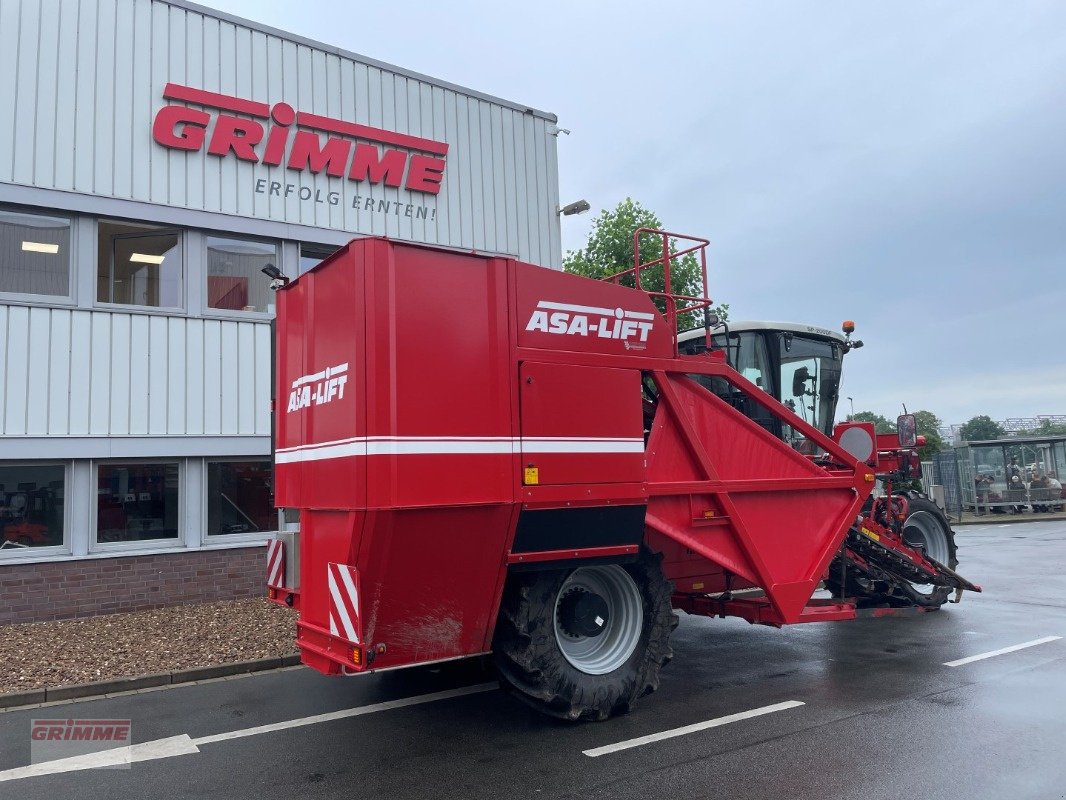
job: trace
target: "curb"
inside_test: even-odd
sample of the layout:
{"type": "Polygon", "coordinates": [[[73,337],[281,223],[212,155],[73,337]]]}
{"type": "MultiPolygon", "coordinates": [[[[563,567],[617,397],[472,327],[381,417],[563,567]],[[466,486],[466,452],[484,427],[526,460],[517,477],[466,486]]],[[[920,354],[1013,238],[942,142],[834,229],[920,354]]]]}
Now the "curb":
{"type": "Polygon", "coordinates": [[[952,526],[985,525],[1015,524],[1036,522],[1055,521],[1066,521],[1066,515],[1062,514],[997,514],[960,521],[948,520],[952,526]]]}
{"type": "Polygon", "coordinates": [[[271,670],[301,664],[299,654],[280,657],[266,658],[179,670],[168,673],[162,673],[111,680],[69,685],[4,694],[0,694],[0,710],[36,705],[43,703],[104,696],[111,694],[165,686],[187,684],[199,681],[271,670]]]}

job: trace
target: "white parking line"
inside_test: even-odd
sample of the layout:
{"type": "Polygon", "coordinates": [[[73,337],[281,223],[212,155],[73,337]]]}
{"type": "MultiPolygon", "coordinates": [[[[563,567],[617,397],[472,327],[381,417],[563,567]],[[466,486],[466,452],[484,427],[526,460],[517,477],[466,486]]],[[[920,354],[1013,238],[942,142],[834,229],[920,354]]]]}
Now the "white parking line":
{"type": "Polygon", "coordinates": [[[0,771],[0,782],[4,782],[42,775],[71,772],[173,757],[201,752],[199,746],[283,730],[428,703],[498,689],[498,683],[487,683],[331,712],[193,739],[186,734],[102,751],[87,755],[61,759],[0,771]]]}
{"type": "Polygon", "coordinates": [[[984,653],[971,656],[948,662],[944,662],[944,666],[957,667],[977,661],[1013,652],[1061,639],[1063,637],[1057,636],[1048,636],[1042,638],[984,653]]]}
{"type": "Polygon", "coordinates": [[[596,757],[628,749],[725,725],[747,719],[806,705],[802,702],[791,700],[713,719],[673,729],[583,751],[583,754],[589,757],[596,757]]]}

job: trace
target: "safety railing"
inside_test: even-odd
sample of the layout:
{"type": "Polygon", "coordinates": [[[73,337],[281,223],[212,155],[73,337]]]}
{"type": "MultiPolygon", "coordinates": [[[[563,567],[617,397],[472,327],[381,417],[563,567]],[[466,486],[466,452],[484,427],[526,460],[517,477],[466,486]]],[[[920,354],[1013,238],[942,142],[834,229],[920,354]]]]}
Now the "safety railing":
{"type": "MultiPolygon", "coordinates": [[[[712,302],[708,295],[706,248],[710,240],[651,228],[638,228],[633,235],[633,267],[605,277],[604,280],[617,284],[627,275],[632,275],[635,287],[652,297],[662,299],[664,311],[670,330],[674,331],[674,350],[677,355],[677,319],[684,314],[691,314],[711,307],[712,302]],[[672,264],[691,254],[697,254],[702,287],[702,296],[693,296],[672,292],[672,264]],[[641,262],[640,251],[642,236],[657,236],[662,242],[662,255],[647,262],[641,262]],[[647,288],[642,279],[642,273],[662,265],[663,291],[658,291],[647,288]],[[672,246],[674,241],[691,243],[674,251],[672,246]]],[[[707,348],[711,349],[710,330],[705,317],[705,329],[707,337],[707,348]]]]}

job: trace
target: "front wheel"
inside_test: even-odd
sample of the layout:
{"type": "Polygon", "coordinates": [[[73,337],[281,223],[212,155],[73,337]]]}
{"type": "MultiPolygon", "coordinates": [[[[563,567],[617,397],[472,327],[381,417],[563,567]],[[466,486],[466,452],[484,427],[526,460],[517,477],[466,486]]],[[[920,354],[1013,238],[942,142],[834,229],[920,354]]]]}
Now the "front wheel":
{"type": "MultiPolygon", "coordinates": [[[[921,550],[933,560],[954,570],[958,564],[954,533],[945,515],[935,503],[923,497],[915,497],[908,500],[908,515],[903,526],[902,535],[907,544],[921,550]]],[[[902,582],[897,590],[914,603],[927,608],[938,608],[946,602],[952,590],[950,587],[902,582]]]]}
{"type": "Polygon", "coordinates": [[[669,637],[678,620],[671,607],[672,585],[664,578],[660,564],[662,556],[642,550],[637,562],[511,574],[504,592],[494,642],[494,658],[503,687],[546,714],[568,720],[603,720],[614,714],[627,712],[636,700],[658,688],[660,669],[672,658],[669,637]]]}

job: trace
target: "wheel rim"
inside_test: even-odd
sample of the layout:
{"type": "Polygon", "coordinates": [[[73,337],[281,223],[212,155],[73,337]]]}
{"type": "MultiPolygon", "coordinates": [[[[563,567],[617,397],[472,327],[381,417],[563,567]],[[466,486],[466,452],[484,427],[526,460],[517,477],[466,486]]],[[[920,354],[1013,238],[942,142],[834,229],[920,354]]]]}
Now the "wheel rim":
{"type": "Polygon", "coordinates": [[[616,565],[579,568],[569,575],[560,588],[555,603],[554,626],[556,639],[562,655],[574,667],[585,674],[598,675],[610,673],[624,664],[636,649],[643,629],[643,605],[640,589],[628,572],[616,565]],[[575,619],[575,608],[582,610],[595,609],[594,624],[601,626],[597,635],[586,635],[583,631],[591,630],[586,622],[575,619]]]}
{"type": "MultiPolygon", "coordinates": [[[[933,513],[926,511],[918,511],[909,515],[904,525],[903,538],[910,546],[920,546],[927,556],[941,564],[949,565],[950,555],[950,547],[947,534],[939,520],[933,513]]],[[[916,591],[925,594],[930,594],[938,588],[935,584],[911,584],[916,591]]]]}

